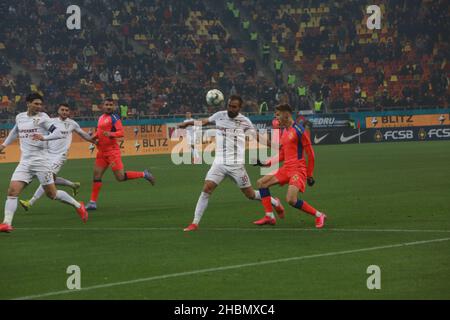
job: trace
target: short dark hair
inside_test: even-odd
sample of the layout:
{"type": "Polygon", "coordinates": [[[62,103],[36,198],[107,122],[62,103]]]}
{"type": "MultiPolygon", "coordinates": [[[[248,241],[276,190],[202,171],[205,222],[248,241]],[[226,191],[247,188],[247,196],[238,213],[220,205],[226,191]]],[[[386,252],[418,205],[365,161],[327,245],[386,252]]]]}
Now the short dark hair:
{"type": "Polygon", "coordinates": [[[29,94],[28,94],[26,98],[26,102],[28,103],[29,101],[30,103],[37,99],[41,99],[39,100],[44,101],[43,96],[38,93],[34,92],[29,94]]]}
{"type": "Polygon", "coordinates": [[[290,105],[286,103],[285,104],[281,104],[277,105],[275,109],[278,111],[283,112],[287,112],[292,113],[292,109],[290,105]]]}
{"type": "Polygon", "coordinates": [[[60,103],[58,107],[58,108],[62,106],[66,107],[70,109],[70,107],[68,103],[60,103]]]}
{"type": "Polygon", "coordinates": [[[110,97],[108,97],[104,99],[104,102],[113,102],[114,104],[114,99],[110,97]]]}
{"type": "Polygon", "coordinates": [[[232,95],[229,97],[229,101],[236,100],[238,100],[240,104],[240,108],[241,107],[243,103],[243,98],[242,100],[241,96],[237,95],[232,95]]]}

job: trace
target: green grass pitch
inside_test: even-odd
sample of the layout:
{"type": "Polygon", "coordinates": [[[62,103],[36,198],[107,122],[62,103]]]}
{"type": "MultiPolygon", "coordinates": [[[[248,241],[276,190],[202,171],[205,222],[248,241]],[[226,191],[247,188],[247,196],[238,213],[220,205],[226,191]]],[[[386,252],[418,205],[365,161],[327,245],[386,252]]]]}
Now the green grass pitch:
{"type": "MultiPolygon", "coordinates": [[[[143,180],[117,183],[110,172],[105,177],[97,211],[91,213],[88,223],[84,225],[71,207],[43,198],[27,214],[19,207],[14,220],[15,232],[0,235],[0,298],[83,299],[450,299],[450,142],[409,142],[404,143],[319,146],[315,148],[317,158],[315,174],[316,186],[307,189],[302,198],[327,213],[329,218],[324,230],[314,230],[314,218],[285,205],[288,215],[275,226],[255,227],[251,222],[263,215],[261,202],[247,200],[229,179],[221,184],[211,198],[199,230],[194,233],[184,233],[181,229],[190,223],[208,166],[174,166],[168,156],[128,157],[123,160],[128,171],[151,167],[158,181],[155,187],[143,180]],[[68,265],[78,265],[81,269],[81,291],[67,291],[68,265]],[[381,290],[369,290],[366,285],[368,265],[378,265],[381,270],[381,290]]],[[[61,172],[61,176],[83,183],[78,199],[87,201],[90,193],[93,160],[69,160],[61,172]]],[[[5,199],[7,186],[15,164],[0,165],[0,199],[5,199]]],[[[254,186],[259,176],[258,168],[247,166],[254,186]]],[[[284,200],[286,187],[272,187],[272,193],[284,200]]],[[[21,198],[30,198],[37,185],[34,181],[21,198]]]]}

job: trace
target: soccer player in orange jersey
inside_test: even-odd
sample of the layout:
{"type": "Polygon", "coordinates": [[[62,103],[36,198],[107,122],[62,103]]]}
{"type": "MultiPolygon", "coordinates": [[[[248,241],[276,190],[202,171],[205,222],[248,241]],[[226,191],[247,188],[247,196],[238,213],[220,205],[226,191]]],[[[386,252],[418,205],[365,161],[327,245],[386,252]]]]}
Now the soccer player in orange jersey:
{"type": "Polygon", "coordinates": [[[99,118],[96,132],[93,138],[97,140],[97,154],[94,169],[94,179],[92,189],[91,197],[90,201],[86,207],[87,210],[97,210],[96,204],[102,184],[102,177],[109,166],[111,168],[118,182],[141,178],[145,179],[153,185],[155,180],[152,174],[148,169],[139,172],[135,171],[124,171],[124,166],[121,157],[120,148],[117,139],[124,136],[123,126],[119,116],[114,113],[116,106],[113,99],[107,97],[103,104],[103,115],[99,118]]]}
{"type": "Polygon", "coordinates": [[[315,182],[313,177],[314,163],[314,152],[311,145],[309,134],[301,124],[296,124],[292,116],[292,108],[287,104],[282,104],[276,107],[276,112],[280,127],[284,129],[281,138],[281,143],[279,155],[270,159],[265,163],[257,162],[261,166],[270,166],[278,161],[284,161],[283,166],[276,171],[259,179],[257,183],[261,196],[263,205],[266,213],[264,217],[254,222],[254,224],[259,225],[269,224],[274,225],[276,221],[270,200],[270,194],[269,187],[277,184],[281,185],[288,184],[287,201],[291,206],[312,215],[316,218],[316,228],[323,228],[326,217],[325,214],[317,210],[305,201],[298,198],[298,193],[305,191],[306,182],[311,187],[315,182]],[[305,153],[309,159],[307,164],[304,155],[305,153]]]}

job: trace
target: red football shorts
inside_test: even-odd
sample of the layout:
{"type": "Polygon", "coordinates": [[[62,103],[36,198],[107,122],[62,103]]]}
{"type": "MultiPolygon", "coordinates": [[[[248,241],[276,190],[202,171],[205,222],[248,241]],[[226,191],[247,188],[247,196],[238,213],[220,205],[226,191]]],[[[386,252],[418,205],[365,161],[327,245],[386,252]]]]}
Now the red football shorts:
{"type": "Polygon", "coordinates": [[[113,171],[115,171],[123,169],[124,167],[121,157],[120,151],[116,151],[118,152],[110,152],[106,153],[98,152],[96,158],[95,165],[102,168],[106,168],[110,166],[113,171]]]}
{"type": "Polygon", "coordinates": [[[306,168],[300,167],[294,168],[290,168],[283,166],[273,173],[277,179],[280,185],[283,185],[287,184],[292,185],[298,188],[300,192],[304,192],[306,184],[307,176],[306,168]]]}

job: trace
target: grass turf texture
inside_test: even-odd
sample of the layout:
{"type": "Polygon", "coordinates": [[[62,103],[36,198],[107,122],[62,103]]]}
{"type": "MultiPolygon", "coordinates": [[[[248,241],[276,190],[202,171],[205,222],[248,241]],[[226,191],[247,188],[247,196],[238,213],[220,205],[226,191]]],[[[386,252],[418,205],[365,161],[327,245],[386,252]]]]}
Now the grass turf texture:
{"type": "MultiPolygon", "coordinates": [[[[450,142],[403,143],[320,146],[315,148],[317,158],[315,176],[317,183],[303,195],[304,199],[329,215],[325,230],[313,230],[314,218],[287,206],[285,200],[286,187],[272,187],[272,193],[282,199],[287,210],[286,218],[274,226],[255,227],[250,223],[263,215],[261,202],[247,200],[229,179],[219,186],[211,198],[198,232],[186,234],[181,230],[191,222],[196,202],[209,166],[174,166],[168,156],[134,157],[124,158],[125,167],[131,171],[151,167],[158,181],[154,188],[144,179],[117,183],[110,172],[106,174],[98,204],[99,210],[90,213],[90,220],[84,225],[71,207],[43,198],[26,214],[20,206],[14,220],[15,231],[10,234],[0,234],[0,299],[6,299],[30,296],[66,290],[67,270],[68,265],[78,265],[81,269],[82,288],[170,274],[294,257],[315,255],[450,237],[450,142]],[[448,232],[393,232],[346,231],[338,229],[385,229],[444,230],[448,232]]],[[[450,299],[450,240],[417,245],[333,255],[165,278],[40,297],[48,299],[341,299],[450,299]],[[367,267],[373,263],[381,268],[381,290],[367,290],[367,267]]],[[[70,160],[59,175],[83,184],[78,198],[87,202],[90,194],[93,160],[70,160]]],[[[3,200],[15,164],[2,164],[0,168],[0,196],[3,200]]],[[[247,166],[254,186],[259,175],[258,168],[247,166]]],[[[22,195],[22,199],[31,197],[38,184],[34,182],[22,195]]]]}

